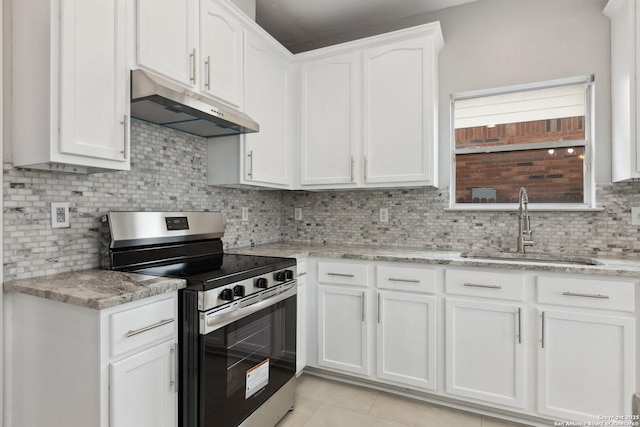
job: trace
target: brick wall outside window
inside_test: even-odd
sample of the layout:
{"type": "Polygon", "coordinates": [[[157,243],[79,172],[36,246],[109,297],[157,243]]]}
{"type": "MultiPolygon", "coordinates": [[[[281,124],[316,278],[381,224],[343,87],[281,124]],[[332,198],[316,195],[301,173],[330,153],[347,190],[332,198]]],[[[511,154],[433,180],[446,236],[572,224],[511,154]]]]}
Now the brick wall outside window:
{"type": "MultiPolygon", "coordinates": [[[[465,154],[456,154],[456,203],[496,202],[501,203],[517,203],[518,189],[521,185],[528,189],[529,201],[535,203],[581,203],[584,199],[583,168],[584,147],[578,147],[465,154]],[[495,189],[495,199],[484,200],[473,199],[475,188],[477,194],[483,193],[477,189],[489,189],[489,195],[495,189]]],[[[499,125],[492,127],[483,126],[471,128],[456,129],[456,148],[486,147],[544,142],[579,140],[585,140],[584,117],[543,120],[499,125]]]]}

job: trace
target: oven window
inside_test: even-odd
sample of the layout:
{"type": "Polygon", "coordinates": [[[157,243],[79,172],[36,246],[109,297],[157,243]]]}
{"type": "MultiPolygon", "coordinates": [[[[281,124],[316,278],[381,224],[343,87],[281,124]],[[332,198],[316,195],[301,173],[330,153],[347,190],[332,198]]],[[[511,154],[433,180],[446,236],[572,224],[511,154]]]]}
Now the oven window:
{"type": "Polygon", "coordinates": [[[296,321],[296,300],[294,296],[201,337],[201,356],[200,413],[205,427],[215,427],[235,426],[248,416],[290,379],[295,375],[296,321]]]}

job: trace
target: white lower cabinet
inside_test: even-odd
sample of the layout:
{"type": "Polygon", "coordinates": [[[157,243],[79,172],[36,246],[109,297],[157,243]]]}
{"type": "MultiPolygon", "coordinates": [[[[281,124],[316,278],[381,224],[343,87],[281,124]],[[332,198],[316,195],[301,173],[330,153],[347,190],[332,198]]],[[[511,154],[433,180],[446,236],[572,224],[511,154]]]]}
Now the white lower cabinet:
{"type": "Polygon", "coordinates": [[[10,346],[12,364],[10,397],[12,405],[8,426],[17,427],[30,426],[65,427],[75,426],[108,427],[175,427],[177,423],[177,359],[176,355],[177,335],[176,319],[177,311],[177,290],[101,310],[92,309],[24,294],[10,293],[5,300],[11,308],[10,324],[12,340],[10,346]]]}
{"type": "Polygon", "coordinates": [[[317,332],[318,358],[309,357],[310,367],[376,383],[416,391],[435,399],[443,398],[455,404],[511,416],[513,420],[545,426],[549,421],[598,422],[598,417],[631,414],[631,397],[637,389],[637,326],[638,282],[628,279],[583,274],[549,273],[478,268],[424,266],[404,263],[310,259],[309,264],[309,311],[318,317],[309,317],[310,333],[317,332]]]}
{"type": "Polygon", "coordinates": [[[377,333],[377,377],[421,389],[436,390],[436,298],[432,296],[421,295],[388,291],[378,291],[377,333]]]}
{"type": "Polygon", "coordinates": [[[446,391],[451,394],[497,404],[520,408],[524,408],[525,372],[522,330],[522,305],[446,298],[446,391]]]}
{"type": "Polygon", "coordinates": [[[306,260],[299,260],[297,264],[297,308],[296,312],[297,316],[296,343],[296,373],[300,374],[307,364],[307,330],[308,326],[307,319],[308,314],[307,299],[307,272],[306,268],[307,262],[306,260]]]}
{"type": "Polygon", "coordinates": [[[318,289],[318,364],[330,368],[352,373],[365,375],[369,374],[368,333],[366,310],[368,290],[363,289],[320,285],[318,289]]]}
{"type": "Polygon", "coordinates": [[[110,427],[175,427],[177,419],[175,400],[177,395],[176,348],[175,342],[169,341],[111,364],[110,369],[110,427]]]}

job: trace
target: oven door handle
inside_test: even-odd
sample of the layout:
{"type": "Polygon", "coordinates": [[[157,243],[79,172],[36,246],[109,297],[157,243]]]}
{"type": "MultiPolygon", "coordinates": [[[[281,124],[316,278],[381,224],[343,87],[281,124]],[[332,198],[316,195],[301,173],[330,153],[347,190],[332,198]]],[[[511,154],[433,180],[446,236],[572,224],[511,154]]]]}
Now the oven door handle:
{"type": "Polygon", "coordinates": [[[221,314],[215,314],[210,316],[205,313],[204,317],[204,321],[201,321],[200,330],[200,334],[205,335],[247,316],[269,307],[291,297],[295,297],[297,293],[297,281],[289,282],[292,286],[285,291],[251,305],[245,307],[241,307],[235,310],[221,314]]]}

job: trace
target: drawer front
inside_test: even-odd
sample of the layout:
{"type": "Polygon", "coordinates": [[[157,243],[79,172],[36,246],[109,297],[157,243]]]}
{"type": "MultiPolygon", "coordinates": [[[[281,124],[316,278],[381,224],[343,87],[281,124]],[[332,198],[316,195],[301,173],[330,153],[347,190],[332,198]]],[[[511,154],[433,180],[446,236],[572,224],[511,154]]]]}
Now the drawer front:
{"type": "Polygon", "coordinates": [[[307,262],[306,258],[301,260],[297,260],[297,275],[298,277],[307,275],[307,262]]]}
{"type": "Polygon", "coordinates": [[[428,268],[421,268],[402,266],[376,266],[376,283],[378,288],[422,292],[435,293],[436,285],[436,270],[428,268]]]}
{"type": "Polygon", "coordinates": [[[176,296],[171,297],[112,314],[109,319],[110,333],[111,356],[115,357],[157,341],[175,336],[176,330],[176,296]]]}
{"type": "Polygon", "coordinates": [[[537,276],[537,299],[539,303],[601,309],[633,312],[635,308],[635,283],[629,282],[593,279],[571,278],[547,276],[537,276]]]}
{"type": "Polygon", "coordinates": [[[446,292],[451,294],[519,301],[524,300],[524,276],[520,274],[506,273],[500,273],[483,270],[474,271],[458,270],[453,269],[446,271],[446,292]]]}
{"type": "Polygon", "coordinates": [[[368,282],[368,277],[367,264],[346,263],[338,262],[318,262],[318,281],[322,283],[362,286],[367,286],[368,282]]]}

